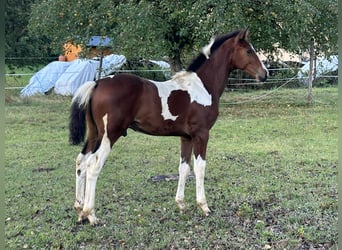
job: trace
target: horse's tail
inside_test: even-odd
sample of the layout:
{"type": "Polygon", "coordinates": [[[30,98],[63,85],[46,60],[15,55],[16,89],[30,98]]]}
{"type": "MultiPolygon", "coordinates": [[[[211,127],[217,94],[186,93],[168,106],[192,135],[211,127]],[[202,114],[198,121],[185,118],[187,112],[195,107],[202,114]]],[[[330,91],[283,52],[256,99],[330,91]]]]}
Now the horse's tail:
{"type": "Polygon", "coordinates": [[[80,87],[76,91],[72,100],[70,115],[69,130],[69,140],[72,145],[77,145],[84,141],[85,134],[86,130],[86,109],[87,111],[89,100],[90,102],[91,95],[96,85],[96,81],[90,81],[85,83],[80,87]]]}

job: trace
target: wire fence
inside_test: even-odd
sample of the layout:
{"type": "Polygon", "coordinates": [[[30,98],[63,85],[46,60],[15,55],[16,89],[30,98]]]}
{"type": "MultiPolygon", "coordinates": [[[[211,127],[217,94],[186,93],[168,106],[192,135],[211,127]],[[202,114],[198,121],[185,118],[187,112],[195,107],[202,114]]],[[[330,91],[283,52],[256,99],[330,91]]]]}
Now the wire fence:
{"type": "MultiPolygon", "coordinates": [[[[258,88],[273,89],[277,88],[280,86],[292,85],[292,87],[305,86],[305,82],[307,82],[307,77],[298,78],[297,73],[299,69],[295,67],[285,67],[279,68],[269,69],[269,79],[265,82],[256,82],[255,79],[250,78],[245,74],[240,71],[234,72],[231,75],[227,80],[226,87],[229,89],[237,89],[250,88],[254,89],[258,88]]],[[[5,74],[6,79],[5,90],[21,90],[29,83],[30,79],[39,69],[38,68],[33,71],[35,72],[27,73],[19,73],[11,72],[5,74]]],[[[171,75],[170,69],[121,69],[113,71],[113,74],[122,73],[130,73],[134,74],[143,75],[147,73],[159,73],[171,75]]],[[[321,76],[319,78],[321,83],[326,84],[332,85],[337,83],[338,76],[333,74],[321,76]]],[[[80,73],[78,72],[67,72],[73,74],[80,73]]],[[[154,80],[153,77],[148,79],[154,80]]]]}

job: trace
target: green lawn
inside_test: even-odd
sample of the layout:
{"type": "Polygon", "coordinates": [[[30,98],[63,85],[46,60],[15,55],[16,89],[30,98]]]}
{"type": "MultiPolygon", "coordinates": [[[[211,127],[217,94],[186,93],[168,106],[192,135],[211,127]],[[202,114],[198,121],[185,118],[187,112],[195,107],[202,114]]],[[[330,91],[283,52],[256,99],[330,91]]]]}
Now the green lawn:
{"type": "Polygon", "coordinates": [[[180,215],[174,201],[177,185],[176,181],[151,182],[151,176],[177,173],[179,157],[179,139],[172,137],[155,137],[139,134],[129,130],[127,137],[121,139],[115,144],[98,180],[96,200],[97,215],[105,224],[101,226],[79,225],[73,208],[75,182],[74,159],[82,148],[68,145],[68,122],[70,98],[51,95],[27,99],[9,98],[6,104],[5,179],[6,212],[5,232],[7,249],[154,249],[337,249],[337,243],[337,109],[337,87],[314,89],[314,104],[308,105],[305,99],[306,89],[283,89],[276,91],[224,92],[219,118],[211,132],[207,156],[207,167],[205,183],[207,199],[212,212],[211,216],[203,217],[195,201],[195,183],[192,179],[187,183],[186,194],[187,213],[180,215]],[[269,94],[263,100],[251,101],[254,97],[269,94]]]}

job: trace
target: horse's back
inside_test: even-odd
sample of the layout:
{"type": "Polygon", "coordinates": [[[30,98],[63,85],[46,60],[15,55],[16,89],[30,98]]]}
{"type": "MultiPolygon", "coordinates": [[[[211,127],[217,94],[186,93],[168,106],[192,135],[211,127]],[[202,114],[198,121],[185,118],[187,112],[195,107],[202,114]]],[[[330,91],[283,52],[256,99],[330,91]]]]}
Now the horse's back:
{"type": "Polygon", "coordinates": [[[119,93],[132,92],[132,90],[135,90],[135,92],[139,91],[143,86],[146,82],[144,79],[134,75],[128,74],[119,74],[112,77],[110,77],[104,78],[99,80],[97,86],[98,92],[107,92],[114,93],[112,92],[119,93]]]}
{"type": "Polygon", "coordinates": [[[96,88],[93,94],[92,100],[100,102],[111,102],[114,104],[118,102],[125,101],[126,104],[129,99],[138,99],[144,89],[146,84],[148,84],[144,79],[134,75],[126,74],[118,74],[117,76],[104,78],[98,81],[96,88]]]}
{"type": "Polygon", "coordinates": [[[121,126],[129,126],[140,111],[143,104],[146,100],[146,93],[149,93],[151,98],[157,95],[155,88],[149,81],[134,75],[128,74],[119,74],[113,77],[109,77],[99,80],[91,98],[91,109],[95,120],[101,123],[103,115],[108,114],[109,118],[111,119],[121,126]]]}

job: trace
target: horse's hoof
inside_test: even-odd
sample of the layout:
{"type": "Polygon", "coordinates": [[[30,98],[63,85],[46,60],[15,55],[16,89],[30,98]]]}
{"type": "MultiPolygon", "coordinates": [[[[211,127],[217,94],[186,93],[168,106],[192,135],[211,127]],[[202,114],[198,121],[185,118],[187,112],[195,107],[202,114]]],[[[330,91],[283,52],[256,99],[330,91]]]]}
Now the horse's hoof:
{"type": "Polygon", "coordinates": [[[74,206],[75,212],[76,210],[77,215],[80,215],[83,209],[83,206],[77,201],[75,201],[74,206]]]}
{"type": "Polygon", "coordinates": [[[176,203],[179,209],[181,214],[184,214],[186,209],[185,208],[185,204],[183,200],[178,199],[177,198],[176,203]]]}
{"type": "Polygon", "coordinates": [[[89,215],[86,217],[82,215],[78,217],[78,219],[77,224],[82,225],[89,223],[90,225],[95,227],[96,226],[100,226],[104,224],[102,221],[94,216],[89,215]]]}
{"type": "Polygon", "coordinates": [[[78,217],[77,224],[79,225],[83,225],[88,223],[88,219],[86,218],[78,217]]]}
{"type": "Polygon", "coordinates": [[[210,214],[212,212],[208,209],[205,211],[203,211],[204,214],[207,218],[210,214]]]}
{"type": "Polygon", "coordinates": [[[101,220],[92,215],[90,215],[88,216],[88,220],[90,224],[90,225],[95,227],[96,226],[100,226],[104,224],[101,220]]]}
{"type": "Polygon", "coordinates": [[[206,217],[210,215],[211,212],[210,209],[209,209],[207,204],[206,203],[204,204],[198,203],[200,204],[198,204],[201,209],[203,213],[206,217]]]}

